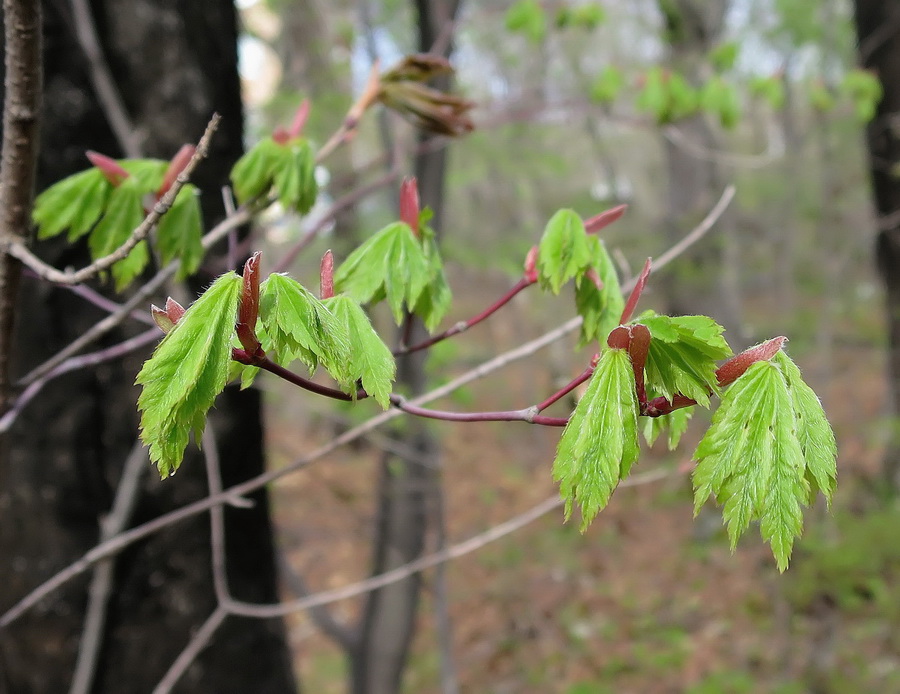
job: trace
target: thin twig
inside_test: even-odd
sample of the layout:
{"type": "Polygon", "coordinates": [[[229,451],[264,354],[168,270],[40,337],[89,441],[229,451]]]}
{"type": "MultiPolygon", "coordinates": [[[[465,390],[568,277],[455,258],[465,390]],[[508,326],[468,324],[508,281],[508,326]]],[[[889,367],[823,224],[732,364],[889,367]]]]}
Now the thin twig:
{"type": "MultiPolygon", "coordinates": [[[[41,38],[41,3],[33,0],[4,0],[5,68],[2,151],[0,155],[0,245],[3,249],[24,239],[30,226],[37,155],[39,145],[38,130],[41,107],[42,83],[41,38]]],[[[21,265],[5,253],[0,253],[0,411],[5,409],[10,390],[9,365],[12,346],[12,335],[21,265]]]]}
{"type": "Polygon", "coordinates": [[[159,328],[155,327],[117,344],[94,352],[69,358],[60,364],[45,375],[32,383],[13,401],[9,409],[0,419],[0,433],[7,431],[26,406],[43,388],[50,381],[66,373],[120,358],[138,349],[159,339],[160,335],[159,328]]]}
{"type": "MultiPolygon", "coordinates": [[[[225,540],[224,510],[220,504],[210,508],[211,548],[211,565],[215,595],[220,605],[226,604],[230,599],[227,575],[225,540]]],[[[207,422],[202,438],[209,493],[212,496],[222,494],[222,482],[217,442],[211,423],[207,422]]]]}
{"type": "MultiPolygon", "coordinates": [[[[297,600],[282,603],[265,605],[233,601],[228,607],[231,613],[254,618],[273,618],[308,609],[314,606],[329,604],[368,593],[407,578],[442,563],[464,556],[508,535],[563,505],[564,501],[557,493],[529,509],[466,540],[425,556],[389,571],[340,588],[319,592],[297,600]]],[[[620,488],[632,487],[665,479],[679,471],[662,470],[631,476],[619,484],[620,488]]]]}
{"type": "Polygon", "coordinates": [[[81,48],[87,59],[92,85],[115,137],[127,158],[137,159],[142,156],[140,138],[125,108],[123,99],[113,78],[101,46],[88,0],[71,0],[75,33],[81,48]]]}
{"type": "MultiPolygon", "coordinates": [[[[87,694],[91,691],[101,648],[109,600],[112,591],[116,556],[109,556],[96,565],[88,593],[89,597],[75,669],[69,694],[87,694]]],[[[147,467],[148,455],[139,439],[126,460],[110,513],[100,521],[101,541],[109,540],[118,534],[129,524],[138,496],[140,478],[147,467]]]]}
{"type": "Polygon", "coordinates": [[[169,694],[188,668],[207,645],[228,615],[227,611],[219,604],[190,640],[188,644],[175,661],[162,679],[154,689],[152,694],[169,694]]]}
{"type": "MultiPolygon", "coordinates": [[[[0,617],[0,628],[8,626],[46,597],[105,557],[120,552],[132,544],[164,528],[203,512],[217,505],[230,503],[282,477],[305,467],[314,461],[359,438],[402,414],[401,410],[391,409],[376,416],[336,437],[312,452],[279,469],[264,473],[227,489],[223,493],[193,502],[125,532],[107,542],[98,544],[79,559],[55,574],[21,599],[0,617]]],[[[581,316],[576,316],[550,331],[518,347],[496,356],[445,384],[411,400],[409,404],[422,405],[445,396],[508,365],[531,355],[578,329],[582,321],[581,316]]],[[[708,232],[714,222],[709,215],[701,224],[686,236],[692,243],[678,243],[681,253],[708,232]]],[[[661,268],[673,260],[675,255],[667,251],[656,262],[656,267],[661,268]]],[[[637,278],[623,284],[623,291],[629,292],[637,278]]],[[[716,207],[720,216],[725,207],[721,201],[716,207]]]]}
{"type": "Polygon", "coordinates": [[[191,175],[199,163],[207,156],[209,144],[221,118],[218,114],[213,114],[190,160],[169,189],[155,204],[142,222],[132,232],[125,242],[109,254],[94,261],[89,265],[77,271],[61,271],[46,263],[30,251],[25,244],[19,241],[12,241],[8,246],[7,252],[18,259],[44,280],[58,284],[79,284],[95,276],[126,257],[150,232],[171,207],[180,191],[189,181],[191,175]]]}
{"type": "MultiPolygon", "coordinates": [[[[138,289],[135,294],[116,311],[100,321],[58,353],[34,369],[19,380],[18,385],[27,385],[39,379],[61,363],[104,335],[124,321],[137,306],[144,306],[147,300],[177,272],[181,263],[177,259],[172,261],[138,289]]],[[[204,249],[208,249],[226,236],[232,229],[247,223],[252,217],[251,209],[241,206],[233,216],[225,219],[204,236],[202,243],[204,249]]]]}

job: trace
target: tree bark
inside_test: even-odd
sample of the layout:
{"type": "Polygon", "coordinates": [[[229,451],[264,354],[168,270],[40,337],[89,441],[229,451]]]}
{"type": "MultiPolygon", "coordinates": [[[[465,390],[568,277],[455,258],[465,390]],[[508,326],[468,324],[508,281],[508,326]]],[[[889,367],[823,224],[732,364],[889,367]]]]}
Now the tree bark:
{"type": "MultiPolygon", "coordinates": [[[[874,70],[880,79],[884,92],[873,119],[866,128],[873,196],[879,220],[875,246],[876,258],[885,289],[885,302],[888,333],[888,367],[891,410],[896,416],[900,398],[900,182],[896,174],[900,164],[900,131],[897,127],[897,119],[900,112],[900,4],[879,0],[855,0],[855,11],[860,61],[863,67],[874,70]]],[[[885,478],[893,489],[900,488],[900,435],[896,426],[891,426],[892,436],[884,463],[885,478]]]]}
{"type": "MultiPolygon", "coordinates": [[[[108,512],[121,469],[137,431],[135,375],[146,353],[56,379],[26,409],[7,437],[0,503],[0,610],[97,543],[99,520],[108,512]]],[[[236,64],[236,16],[229,0],[108,0],[93,2],[93,12],[105,54],[147,156],[169,159],[183,143],[196,142],[213,110],[224,116],[206,161],[193,180],[202,190],[206,225],[222,215],[219,188],[242,148],[242,111],[236,64]]],[[[208,519],[202,516],[165,530],[119,556],[93,692],[150,692],[215,605],[211,580],[208,519]]],[[[84,151],[92,148],[117,157],[122,154],[90,84],[88,66],[75,37],[69,2],[49,0],[45,3],[45,110],[38,187],[87,167],[84,151]]],[[[88,577],[74,581],[0,635],[0,692],[58,693],[68,689],[83,621],[88,577]]],[[[295,692],[282,622],[228,618],[177,688],[179,692],[295,692]]],[[[20,375],[64,346],[104,314],[68,291],[25,279],[21,293],[14,368],[20,375]]],[[[226,509],[228,568],[232,591],[238,598],[263,601],[277,600],[272,538],[266,494],[260,493],[253,509],[226,509]]],[[[264,468],[259,394],[229,390],[219,400],[211,422],[218,433],[224,484],[229,485],[259,473],[264,468]]],[[[207,494],[203,460],[193,451],[176,477],[161,483],[153,472],[145,476],[132,524],[140,523],[207,494]]],[[[39,243],[37,252],[59,267],[84,264],[83,244],[39,243]]],[[[134,333],[124,327],[104,339],[110,345],[134,333]]],[[[195,292],[212,279],[198,277],[195,292]]]]}

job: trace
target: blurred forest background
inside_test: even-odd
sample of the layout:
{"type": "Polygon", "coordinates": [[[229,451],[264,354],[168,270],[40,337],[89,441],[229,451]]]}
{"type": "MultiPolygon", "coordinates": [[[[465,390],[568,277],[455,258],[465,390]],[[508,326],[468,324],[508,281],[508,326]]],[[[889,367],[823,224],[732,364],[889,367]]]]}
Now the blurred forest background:
{"type": "MultiPolygon", "coordinates": [[[[717,513],[691,518],[689,485],[682,477],[618,494],[585,535],[552,513],[514,536],[447,565],[445,578],[427,573],[403,692],[438,692],[450,660],[461,692],[900,692],[897,585],[900,549],[892,537],[900,519],[896,503],[882,503],[883,458],[892,425],[888,410],[882,289],[873,258],[875,233],[864,134],[879,97],[877,81],[859,70],[852,3],[841,0],[649,0],[594,2],[461,2],[456,19],[439,37],[457,69],[456,87],[475,102],[476,132],[449,146],[443,241],[456,299],[450,322],[472,315],[517,278],[523,258],[554,210],[570,206],[586,217],[622,201],[630,204],[625,218],[603,232],[627,276],[690,230],[706,213],[729,182],[737,186],[736,200],[712,233],[673,266],[653,275],[645,303],[686,313],[707,312],[725,325],[736,349],[782,333],[830,416],[839,441],[839,491],[832,511],[812,509],[789,572],[780,577],[761,542],[747,538],[732,557],[717,513]]],[[[385,66],[417,48],[416,14],[410,2],[247,1],[243,3],[242,71],[250,110],[250,138],[288,120],[300,97],[312,98],[312,135],[322,142],[334,128],[376,56],[385,66]]],[[[432,498],[427,509],[446,526],[429,532],[426,547],[470,536],[554,493],[548,470],[558,433],[514,425],[443,425],[432,427],[442,444],[443,499],[432,498]]],[[[335,587],[365,575],[375,499],[368,466],[390,442],[379,437],[287,481],[273,492],[280,547],[316,588],[335,587]]],[[[531,295],[476,330],[437,348],[427,364],[433,379],[443,379],[557,325],[568,303],[531,295]]],[[[586,357],[567,342],[460,393],[456,407],[501,408],[535,402],[579,370],[586,357]]],[[[311,438],[326,438],[358,416],[265,382],[272,464],[300,456],[311,438]]],[[[344,692],[347,664],[342,651],[304,614],[288,622],[298,670],[309,692],[344,692]]],[[[362,167],[388,167],[386,145],[408,156],[416,144],[412,130],[394,116],[368,122],[329,177],[349,187],[362,167]]],[[[394,219],[394,196],[389,192],[370,196],[357,207],[346,233],[320,239],[296,268],[296,276],[312,278],[321,252],[394,219]]],[[[690,439],[674,454],[658,444],[641,466],[684,464],[692,451],[690,439]]],[[[300,225],[281,224],[267,234],[274,251],[302,233],[300,225]]],[[[335,606],[337,620],[350,620],[359,609],[350,601],[335,606]]]]}
{"type": "MultiPolygon", "coordinates": [[[[507,694],[900,692],[900,566],[897,427],[892,414],[883,282],[876,265],[876,237],[899,227],[873,211],[866,130],[882,103],[879,79],[864,67],[888,45],[900,46],[900,3],[893,0],[238,0],[246,146],[290,122],[302,98],[313,103],[305,133],[320,147],[339,126],[376,60],[386,69],[409,52],[447,54],[457,70],[452,87],[474,103],[475,132],[458,139],[422,135],[395,114],[380,110],[318,170],[322,199],[305,220],[271,213],[257,226],[265,263],[296,247],[332,203],[365,190],[295,259],[291,275],[314,287],[326,248],[342,259],[357,242],[396,218],[400,176],[418,174],[423,204],[433,207],[455,302],[445,325],[473,316],[512,286],[551,214],[565,206],[587,217],[624,202],[625,217],[602,232],[626,279],[696,227],[731,183],[737,196],[712,231],[675,262],[652,275],[640,308],[710,315],[724,325],[735,350],[777,335],[788,335],[790,353],[822,400],[839,440],[839,484],[833,508],[810,508],[788,572],[779,575],[766,545],[749,534],[732,555],[718,509],[706,508],[694,520],[687,471],[702,421],[696,421],[675,453],[657,441],[635,471],[668,471],[654,483],[621,489],[585,534],[556,511],[481,549],[368,595],[290,616],[285,622],[293,668],[302,692],[362,694],[485,692],[507,694]],[[880,15],[859,42],[853,17],[865,8],[880,15]]],[[[558,494],[549,472],[560,431],[514,423],[423,423],[406,421],[403,426],[372,434],[270,487],[280,594],[275,588],[263,497],[255,510],[228,509],[231,589],[246,600],[269,602],[347,585],[478,534],[558,494]]],[[[206,170],[210,205],[219,206],[216,183],[239,153],[240,107],[187,99],[201,79],[228,92],[228,76],[201,64],[165,93],[144,85],[209,48],[228,54],[230,0],[158,1],[155,29],[120,2],[92,2],[113,71],[131,78],[125,100],[145,132],[153,115],[147,150],[165,158],[198,133],[211,108],[226,109],[218,157],[206,170]],[[180,21],[182,42],[172,64],[146,64],[125,28],[136,25],[143,48],[180,21]],[[166,108],[171,101],[189,104],[198,119],[176,128],[166,108]],[[224,24],[205,33],[190,29],[212,18],[224,24]]],[[[157,680],[216,605],[209,575],[207,520],[204,515],[122,554],[117,577],[131,589],[115,589],[94,691],[137,691],[157,680]]],[[[21,488],[46,490],[59,480],[104,491],[86,501],[68,492],[28,496],[52,520],[38,522],[29,505],[0,530],[0,545],[33,573],[0,564],[9,603],[91,548],[137,424],[110,405],[101,382],[80,390],[100,403],[84,415],[98,441],[118,426],[115,455],[94,455],[106,467],[83,485],[78,461],[23,467],[21,488]]],[[[554,328],[573,315],[571,296],[540,296],[522,294],[489,321],[430,350],[427,360],[403,372],[401,390],[424,391],[554,328]]],[[[279,623],[230,617],[175,691],[283,692],[291,687],[279,623]]],[[[283,468],[378,411],[371,403],[337,405],[261,377],[269,469],[283,468]]],[[[538,403],[584,369],[594,349],[577,350],[572,336],[439,402],[448,409],[504,410],[538,403]]],[[[64,664],[77,653],[88,579],[83,578],[0,638],[0,693],[19,691],[2,658],[39,680],[46,652],[64,664]],[[46,626],[56,618],[69,620],[58,638],[46,626]]],[[[196,457],[174,481],[146,481],[135,525],[172,508],[207,494],[202,462],[196,457]]],[[[227,415],[231,389],[219,403],[216,426],[239,469],[226,486],[260,471],[263,459],[240,440],[252,415],[227,415]]],[[[116,144],[68,143],[64,126],[46,127],[47,158],[80,168],[87,146],[112,152],[116,144]]],[[[33,436],[67,451],[75,445],[47,431],[58,422],[37,408],[27,412],[33,436]]],[[[135,357],[97,379],[119,383],[130,413],[135,357]]],[[[48,39],[48,74],[69,66],[72,47],[48,39]]],[[[71,42],[66,3],[45,2],[54,30],[71,42]]],[[[67,672],[54,672],[31,691],[61,691],[67,672]]],[[[886,276],[897,274],[890,244],[879,247],[886,276]]],[[[67,101],[50,97],[47,111],[67,122],[67,101]]],[[[373,320],[391,343],[390,317],[376,310],[373,320]]],[[[33,446],[41,462],[66,458],[33,446]]],[[[82,120],[107,126],[98,108],[82,120]]]]}

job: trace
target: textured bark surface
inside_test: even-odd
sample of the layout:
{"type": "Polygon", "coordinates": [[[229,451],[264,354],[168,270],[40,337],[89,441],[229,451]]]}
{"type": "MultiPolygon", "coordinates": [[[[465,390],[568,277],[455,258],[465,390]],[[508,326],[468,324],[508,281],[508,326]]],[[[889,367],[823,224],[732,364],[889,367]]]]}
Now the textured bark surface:
{"type": "MultiPolygon", "coordinates": [[[[897,125],[900,108],[900,4],[881,0],[855,0],[855,10],[860,60],[863,67],[874,70],[880,78],[884,91],[883,99],[878,105],[875,118],[869,124],[866,131],[875,206],[880,220],[876,241],[876,256],[886,292],[886,306],[889,342],[888,346],[890,389],[895,416],[900,405],[900,181],[896,173],[900,164],[900,130],[897,125]]],[[[885,461],[885,473],[888,481],[894,488],[900,488],[900,436],[895,425],[892,429],[894,433],[885,461]]]]}
{"type": "MultiPolygon", "coordinates": [[[[109,508],[122,465],[137,432],[135,375],[146,353],[54,380],[26,410],[6,439],[0,491],[0,610],[6,607],[97,542],[98,520],[109,508]]],[[[111,0],[93,5],[105,52],[148,156],[168,158],[185,142],[196,142],[213,110],[225,116],[213,141],[209,161],[201,165],[194,181],[209,194],[204,197],[207,225],[221,214],[219,188],[242,147],[242,114],[236,64],[234,7],[228,0],[111,0]]],[[[208,517],[200,516],[169,529],[128,550],[119,558],[95,692],[149,692],[215,605],[211,582],[208,517]]],[[[121,154],[88,80],[87,65],[76,42],[68,2],[46,2],[45,32],[46,90],[39,188],[85,167],[84,149],[121,154]]],[[[67,690],[75,659],[86,600],[87,574],[54,595],[0,635],[0,692],[57,693],[67,690]]],[[[177,689],[186,692],[291,692],[295,690],[282,622],[228,618],[177,689]]],[[[60,349],[104,314],[70,293],[25,279],[21,290],[15,369],[19,375],[60,349]]],[[[257,495],[254,509],[226,509],[229,573],[233,594],[247,600],[270,601],[277,599],[271,532],[265,495],[257,495]]],[[[258,473],[263,468],[259,394],[228,390],[219,401],[212,420],[219,437],[224,481],[227,486],[258,473]]],[[[161,483],[153,471],[146,473],[133,525],[207,494],[203,462],[194,452],[175,478],[161,483]]],[[[84,263],[84,252],[59,242],[39,245],[40,254],[59,267],[84,263]]],[[[124,328],[104,339],[109,345],[132,333],[124,328]]],[[[195,291],[210,282],[208,276],[199,278],[195,291]]]]}

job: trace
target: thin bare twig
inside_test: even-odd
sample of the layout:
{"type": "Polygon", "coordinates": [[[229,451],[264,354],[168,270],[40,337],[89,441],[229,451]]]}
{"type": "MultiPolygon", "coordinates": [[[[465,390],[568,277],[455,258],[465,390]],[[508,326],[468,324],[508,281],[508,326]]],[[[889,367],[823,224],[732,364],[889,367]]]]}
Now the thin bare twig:
{"type": "MultiPolygon", "coordinates": [[[[87,694],[91,691],[101,647],[109,599],[112,590],[116,556],[110,556],[98,563],[95,569],[89,589],[89,598],[75,670],[69,692],[73,694],[87,694]]],[[[140,479],[149,462],[146,450],[138,439],[126,460],[111,511],[100,523],[100,541],[108,541],[122,531],[129,523],[137,498],[140,479]]]]}
{"type": "MultiPolygon", "coordinates": [[[[30,0],[4,0],[5,68],[2,151],[0,155],[0,244],[5,248],[24,239],[30,225],[30,217],[33,200],[37,153],[39,145],[38,134],[42,89],[41,35],[41,3],[30,0]]],[[[9,369],[13,328],[21,266],[5,253],[0,253],[0,411],[5,409],[10,390],[9,369]]]]}
{"type": "MultiPolygon", "coordinates": [[[[320,592],[297,600],[268,605],[233,602],[229,604],[229,612],[249,617],[268,618],[283,616],[315,606],[329,604],[368,593],[404,579],[430,568],[473,552],[527,525],[563,505],[564,501],[558,495],[554,495],[527,510],[468,539],[384,573],[340,588],[320,592]]],[[[632,487],[664,479],[672,475],[674,471],[662,470],[631,476],[619,484],[620,488],[632,487]]]]}
{"type": "Polygon", "coordinates": [[[138,158],[142,156],[140,138],[127,112],[123,100],[106,61],[96,30],[95,24],[88,0],[71,0],[75,33],[81,48],[87,59],[92,85],[115,137],[127,158],[138,158]]]}
{"type": "Polygon", "coordinates": [[[44,280],[63,285],[78,284],[92,278],[127,256],[150,232],[171,207],[182,188],[189,182],[190,176],[200,162],[207,156],[209,144],[221,118],[218,114],[213,114],[190,160],[169,189],[156,203],[139,226],[134,229],[128,239],[120,246],[109,254],[94,261],[89,265],[77,271],[61,271],[43,261],[30,251],[25,244],[19,241],[13,241],[8,244],[7,252],[18,259],[44,280]]]}
{"type": "Polygon", "coordinates": [[[66,373],[120,358],[146,345],[159,339],[160,333],[159,328],[155,327],[117,344],[94,352],[69,358],[42,377],[29,385],[12,403],[9,409],[0,419],[0,433],[7,431],[26,406],[43,388],[50,381],[66,373]]]}
{"type": "MultiPolygon", "coordinates": [[[[402,414],[401,410],[393,409],[382,413],[347,431],[299,459],[277,470],[269,471],[229,488],[222,493],[193,502],[121,534],[108,542],[98,544],[79,559],[55,574],[21,599],[0,617],[0,628],[8,626],[47,596],[103,558],[119,552],[136,542],[164,528],[224,503],[233,503],[244,495],[254,491],[306,466],[314,461],[355,440],[402,414]]],[[[496,356],[445,384],[409,401],[413,405],[423,405],[445,396],[510,364],[527,357],[578,329],[582,321],[581,316],[576,316],[550,331],[518,347],[496,356]]],[[[685,237],[695,244],[711,228],[714,221],[708,216],[702,223],[685,237]]],[[[657,270],[672,261],[675,256],[668,251],[656,259],[657,270]]],[[[630,292],[637,278],[623,284],[623,292],[630,292]]],[[[681,253],[691,244],[679,243],[681,253]]],[[[724,206],[721,201],[715,208],[724,213],[724,206]]]]}
{"type": "Polygon", "coordinates": [[[175,661],[162,679],[154,689],[152,694],[169,694],[191,664],[207,645],[229,613],[220,604],[210,615],[204,623],[193,636],[188,644],[175,661]]]}

